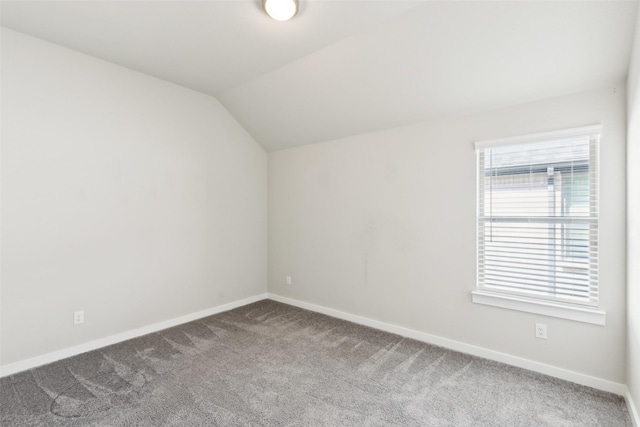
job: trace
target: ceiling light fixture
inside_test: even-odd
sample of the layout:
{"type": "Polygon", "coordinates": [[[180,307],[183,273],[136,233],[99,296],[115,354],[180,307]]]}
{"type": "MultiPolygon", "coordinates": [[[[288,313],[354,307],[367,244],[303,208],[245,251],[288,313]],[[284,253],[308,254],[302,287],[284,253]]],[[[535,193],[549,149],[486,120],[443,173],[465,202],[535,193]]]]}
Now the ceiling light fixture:
{"type": "Polygon", "coordinates": [[[268,15],[272,18],[279,21],[286,21],[294,17],[298,12],[299,8],[299,4],[298,0],[262,0],[263,8],[268,15]]]}

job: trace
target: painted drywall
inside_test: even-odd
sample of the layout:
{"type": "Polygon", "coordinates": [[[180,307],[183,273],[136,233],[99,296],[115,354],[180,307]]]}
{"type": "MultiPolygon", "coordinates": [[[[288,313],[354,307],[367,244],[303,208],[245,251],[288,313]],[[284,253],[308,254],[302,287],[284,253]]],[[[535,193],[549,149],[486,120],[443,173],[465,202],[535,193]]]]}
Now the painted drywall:
{"type": "Polygon", "coordinates": [[[9,30],[2,30],[2,361],[4,365],[259,294],[266,291],[267,154],[214,98],[9,30]],[[85,324],[73,326],[71,316],[75,310],[85,310],[85,324]]]}
{"type": "Polygon", "coordinates": [[[628,78],[628,100],[627,123],[628,128],[627,143],[627,382],[630,393],[637,409],[640,411],[640,387],[640,167],[640,104],[640,25],[637,25],[628,78]]]}
{"type": "Polygon", "coordinates": [[[625,382],[625,85],[621,84],[594,91],[478,114],[444,119],[269,153],[269,292],[291,298],[531,360],[618,383],[625,382]],[[476,277],[476,157],[472,141],[507,137],[600,123],[604,126],[601,143],[600,280],[601,285],[600,308],[607,312],[606,327],[471,303],[476,277]],[[534,338],[534,322],[548,324],[548,340],[534,338]],[[286,285],[285,276],[291,275],[293,285],[286,285]]]}

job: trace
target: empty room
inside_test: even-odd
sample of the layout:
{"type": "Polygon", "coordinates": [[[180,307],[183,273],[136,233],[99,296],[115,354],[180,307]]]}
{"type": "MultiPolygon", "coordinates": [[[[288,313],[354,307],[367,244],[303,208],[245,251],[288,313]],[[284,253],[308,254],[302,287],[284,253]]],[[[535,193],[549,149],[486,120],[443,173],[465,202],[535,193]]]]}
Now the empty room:
{"type": "Polygon", "coordinates": [[[640,53],[639,2],[635,0],[583,1],[221,0],[183,1],[139,0],[1,0],[0,289],[0,426],[640,426],[640,53]]]}

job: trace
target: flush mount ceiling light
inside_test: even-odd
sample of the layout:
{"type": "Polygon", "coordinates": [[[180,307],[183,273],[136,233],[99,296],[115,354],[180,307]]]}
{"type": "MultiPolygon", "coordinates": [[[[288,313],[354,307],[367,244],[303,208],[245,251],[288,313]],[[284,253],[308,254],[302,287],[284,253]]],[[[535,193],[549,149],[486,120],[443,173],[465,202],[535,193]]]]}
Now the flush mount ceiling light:
{"type": "Polygon", "coordinates": [[[279,21],[286,21],[294,17],[298,13],[299,5],[298,0],[262,0],[263,8],[268,15],[272,18],[279,21]]]}

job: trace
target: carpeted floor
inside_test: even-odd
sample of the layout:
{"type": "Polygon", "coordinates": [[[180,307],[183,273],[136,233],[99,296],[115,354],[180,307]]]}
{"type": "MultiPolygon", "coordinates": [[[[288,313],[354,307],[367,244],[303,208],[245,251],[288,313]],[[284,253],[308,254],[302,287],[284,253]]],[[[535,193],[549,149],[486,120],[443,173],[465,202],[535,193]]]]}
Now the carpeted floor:
{"type": "Polygon", "coordinates": [[[247,306],[64,360],[2,379],[0,383],[1,426],[367,426],[631,426],[631,420],[621,397],[517,368],[451,351],[268,300],[247,306]]]}

